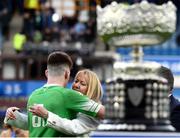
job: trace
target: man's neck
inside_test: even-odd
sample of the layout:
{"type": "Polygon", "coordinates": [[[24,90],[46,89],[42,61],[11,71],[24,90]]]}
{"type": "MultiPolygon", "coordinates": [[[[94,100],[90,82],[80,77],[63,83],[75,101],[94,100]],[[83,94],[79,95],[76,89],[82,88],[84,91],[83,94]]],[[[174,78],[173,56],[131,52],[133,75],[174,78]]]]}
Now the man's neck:
{"type": "Polygon", "coordinates": [[[55,84],[62,87],[65,87],[65,82],[64,78],[60,77],[48,77],[47,83],[48,85],[55,84]]]}

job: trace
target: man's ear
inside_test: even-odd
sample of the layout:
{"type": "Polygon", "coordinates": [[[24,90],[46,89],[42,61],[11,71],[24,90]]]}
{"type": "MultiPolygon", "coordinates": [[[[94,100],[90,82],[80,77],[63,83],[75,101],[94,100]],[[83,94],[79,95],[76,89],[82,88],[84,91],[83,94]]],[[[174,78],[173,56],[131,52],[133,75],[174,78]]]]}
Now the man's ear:
{"type": "Polygon", "coordinates": [[[65,72],[65,79],[69,79],[70,73],[67,69],[65,72]]]}
{"type": "Polygon", "coordinates": [[[45,75],[48,79],[48,70],[46,68],[45,73],[45,75]]]}

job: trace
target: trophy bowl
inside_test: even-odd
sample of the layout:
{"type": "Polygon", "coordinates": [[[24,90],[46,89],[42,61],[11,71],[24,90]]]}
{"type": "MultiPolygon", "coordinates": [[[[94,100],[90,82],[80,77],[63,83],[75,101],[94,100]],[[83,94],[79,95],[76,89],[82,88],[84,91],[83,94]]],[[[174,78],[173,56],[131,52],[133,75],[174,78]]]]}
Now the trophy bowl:
{"type": "Polygon", "coordinates": [[[102,9],[100,6],[97,6],[97,31],[99,35],[105,43],[107,43],[111,46],[119,46],[140,45],[144,46],[149,45],[153,45],[161,43],[165,41],[170,38],[170,37],[175,30],[176,26],[176,8],[170,0],[167,4],[160,5],[156,5],[152,3],[148,3],[147,1],[142,1],[141,3],[137,3],[133,5],[129,5],[115,2],[113,2],[102,9]]]}

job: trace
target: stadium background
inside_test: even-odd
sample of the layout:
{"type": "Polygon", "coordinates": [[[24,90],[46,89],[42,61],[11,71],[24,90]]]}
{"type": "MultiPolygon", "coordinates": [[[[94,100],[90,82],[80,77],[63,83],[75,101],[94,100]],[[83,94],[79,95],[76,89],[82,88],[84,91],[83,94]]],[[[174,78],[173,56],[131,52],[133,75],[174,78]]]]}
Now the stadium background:
{"type": "MultiPolygon", "coordinates": [[[[1,128],[6,108],[12,106],[17,106],[24,109],[26,105],[27,98],[35,88],[42,86],[45,82],[44,71],[46,67],[46,59],[49,52],[56,50],[62,50],[70,54],[74,62],[74,66],[71,75],[71,80],[68,86],[70,88],[73,77],[78,70],[82,68],[89,68],[96,72],[101,80],[105,88],[105,80],[113,74],[112,69],[113,61],[118,60],[127,61],[125,60],[130,60],[129,53],[132,48],[118,48],[116,49],[104,44],[97,35],[96,30],[96,5],[100,5],[103,7],[113,1],[111,0],[40,0],[32,6],[27,4],[32,0],[4,0],[0,2],[0,128],[1,128]],[[18,40],[21,43],[17,43],[18,40]]],[[[155,61],[168,67],[172,70],[175,77],[175,85],[174,94],[180,99],[180,23],[179,25],[180,17],[180,9],[179,11],[180,3],[176,0],[171,1],[177,6],[177,24],[176,31],[169,40],[159,46],[147,47],[144,48],[144,60],[155,61]]],[[[118,2],[124,2],[128,4],[133,4],[142,0],[115,0],[118,2]]],[[[160,4],[167,2],[166,0],[149,0],[149,2],[160,4]]]]}

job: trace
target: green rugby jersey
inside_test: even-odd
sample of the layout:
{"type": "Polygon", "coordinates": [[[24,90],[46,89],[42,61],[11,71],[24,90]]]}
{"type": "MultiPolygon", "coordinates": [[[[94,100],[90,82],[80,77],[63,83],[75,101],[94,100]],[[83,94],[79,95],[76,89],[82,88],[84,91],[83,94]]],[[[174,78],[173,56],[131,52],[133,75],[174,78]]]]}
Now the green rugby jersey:
{"type": "MultiPolygon", "coordinates": [[[[63,118],[72,119],[76,118],[76,113],[80,112],[93,116],[95,116],[98,111],[99,110],[101,105],[98,104],[92,100],[91,100],[87,97],[76,91],[62,87],[58,86],[46,85],[34,91],[29,98],[28,102],[27,107],[37,104],[39,104],[46,108],[48,110],[58,115],[63,118]]],[[[46,119],[33,115],[32,114],[31,112],[28,112],[28,123],[29,127],[30,137],[49,137],[68,136],[64,134],[46,126],[46,119]]]]}

